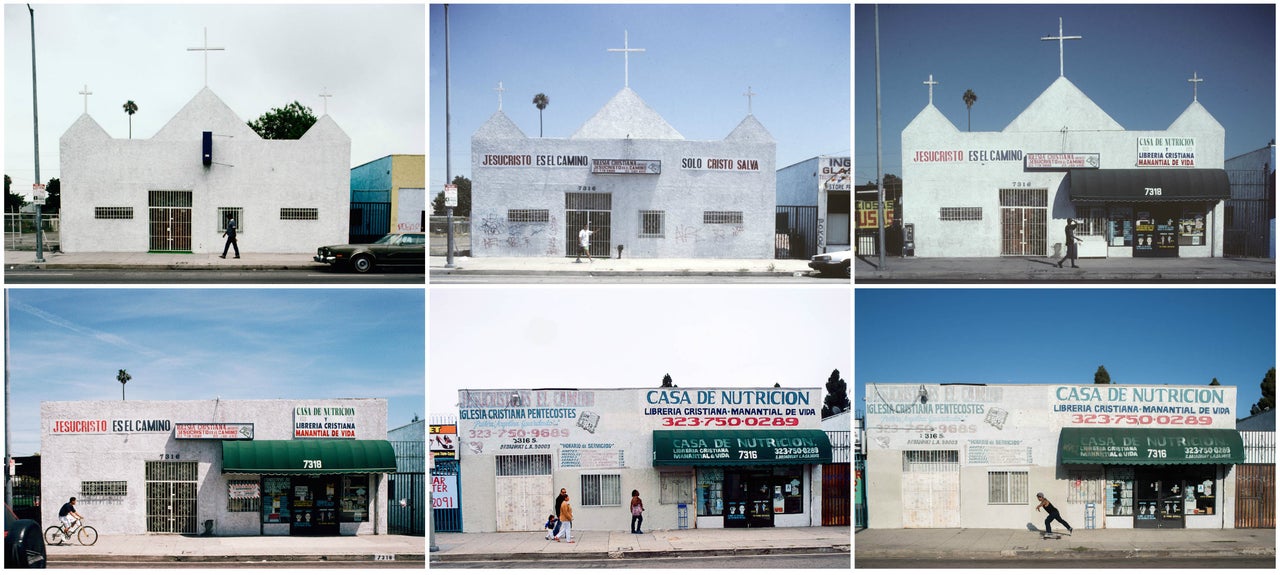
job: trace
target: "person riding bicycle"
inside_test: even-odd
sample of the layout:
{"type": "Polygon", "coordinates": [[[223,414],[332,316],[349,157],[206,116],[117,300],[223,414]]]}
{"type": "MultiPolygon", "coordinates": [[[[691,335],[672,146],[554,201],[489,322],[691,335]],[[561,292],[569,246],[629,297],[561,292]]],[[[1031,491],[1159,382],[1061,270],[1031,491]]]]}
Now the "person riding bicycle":
{"type": "Polygon", "coordinates": [[[82,520],[83,516],[77,512],[74,506],[76,502],[76,497],[71,497],[68,502],[63,505],[58,512],[59,520],[62,525],[62,530],[66,535],[70,536],[70,528],[75,520],[82,520]]]}

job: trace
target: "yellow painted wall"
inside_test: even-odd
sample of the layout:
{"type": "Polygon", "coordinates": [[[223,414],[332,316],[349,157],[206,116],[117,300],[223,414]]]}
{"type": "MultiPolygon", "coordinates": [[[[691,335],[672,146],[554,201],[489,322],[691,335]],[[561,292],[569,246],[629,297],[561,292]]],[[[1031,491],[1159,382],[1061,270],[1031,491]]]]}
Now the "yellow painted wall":
{"type": "Polygon", "coordinates": [[[391,203],[390,212],[392,220],[392,231],[394,232],[394,221],[399,209],[399,194],[400,188],[425,188],[425,155],[392,155],[391,192],[391,203]]]}

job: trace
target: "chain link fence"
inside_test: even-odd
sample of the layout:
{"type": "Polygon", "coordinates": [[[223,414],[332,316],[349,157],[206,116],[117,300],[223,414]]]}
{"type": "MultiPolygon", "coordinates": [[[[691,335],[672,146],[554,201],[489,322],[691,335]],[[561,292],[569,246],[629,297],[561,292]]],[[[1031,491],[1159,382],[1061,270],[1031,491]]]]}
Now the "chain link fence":
{"type": "MultiPolygon", "coordinates": [[[[429,222],[430,256],[447,256],[447,242],[448,224],[446,216],[429,216],[429,222]]],[[[470,217],[453,217],[454,251],[454,256],[471,256],[471,235],[470,230],[471,226],[470,217]]]]}
{"type": "MultiPolygon", "coordinates": [[[[9,251],[36,251],[36,225],[34,213],[6,213],[4,219],[4,250],[9,251]]],[[[58,251],[60,247],[60,223],[58,214],[45,214],[40,218],[43,230],[43,250],[48,251],[58,251]]]]}

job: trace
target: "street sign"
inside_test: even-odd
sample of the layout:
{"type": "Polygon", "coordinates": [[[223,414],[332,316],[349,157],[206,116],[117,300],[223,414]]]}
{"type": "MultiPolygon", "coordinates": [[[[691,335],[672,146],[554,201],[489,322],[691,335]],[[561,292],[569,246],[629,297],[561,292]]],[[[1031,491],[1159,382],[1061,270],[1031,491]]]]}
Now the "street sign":
{"type": "Polygon", "coordinates": [[[33,197],[35,205],[43,205],[46,203],[47,193],[45,184],[35,183],[37,184],[33,184],[33,197]]]}
{"type": "Polygon", "coordinates": [[[457,186],[453,184],[446,184],[444,192],[445,194],[445,207],[458,207],[458,197],[457,186]]]}

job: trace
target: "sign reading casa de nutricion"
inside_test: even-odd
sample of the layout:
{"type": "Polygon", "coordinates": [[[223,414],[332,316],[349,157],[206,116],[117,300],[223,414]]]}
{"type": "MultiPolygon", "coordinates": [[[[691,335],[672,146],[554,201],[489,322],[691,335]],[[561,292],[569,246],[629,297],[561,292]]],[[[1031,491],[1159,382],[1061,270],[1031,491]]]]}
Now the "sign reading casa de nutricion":
{"type": "Polygon", "coordinates": [[[294,438],[344,438],[353,439],[357,436],[356,407],[313,407],[295,407],[294,412],[294,438]]]}

